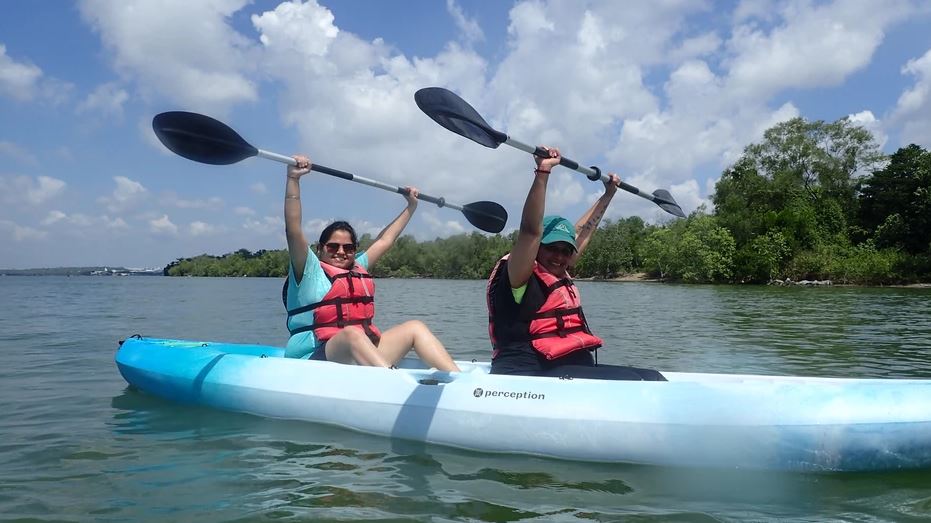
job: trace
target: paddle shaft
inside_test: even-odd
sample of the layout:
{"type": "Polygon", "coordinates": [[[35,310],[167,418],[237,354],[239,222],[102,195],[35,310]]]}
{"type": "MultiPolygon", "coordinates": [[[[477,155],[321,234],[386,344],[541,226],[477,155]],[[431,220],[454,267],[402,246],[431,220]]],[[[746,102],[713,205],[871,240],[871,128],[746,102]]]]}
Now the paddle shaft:
{"type": "MultiPolygon", "coordinates": [[[[393,192],[406,195],[409,191],[405,188],[388,184],[314,163],[312,163],[311,170],[336,177],[393,192]]],[[[458,205],[446,202],[444,197],[436,197],[419,193],[417,199],[435,204],[439,207],[445,207],[460,211],[463,211],[463,207],[458,205]]],[[[257,156],[290,165],[296,165],[296,161],[291,157],[267,151],[261,149],[257,149],[257,156]]]]}
{"type": "MultiPolygon", "coordinates": [[[[606,183],[610,181],[610,176],[602,173],[600,169],[587,167],[577,164],[579,163],[563,156],[559,164],[586,175],[591,180],[600,180],[606,183]]],[[[518,149],[541,158],[548,158],[549,154],[541,147],[532,146],[521,142],[510,137],[508,137],[504,143],[518,149]]],[[[623,181],[619,181],[618,187],[626,191],[656,203],[668,203],[663,200],[658,199],[651,194],[642,192],[636,187],[629,184],[623,181]]]]}

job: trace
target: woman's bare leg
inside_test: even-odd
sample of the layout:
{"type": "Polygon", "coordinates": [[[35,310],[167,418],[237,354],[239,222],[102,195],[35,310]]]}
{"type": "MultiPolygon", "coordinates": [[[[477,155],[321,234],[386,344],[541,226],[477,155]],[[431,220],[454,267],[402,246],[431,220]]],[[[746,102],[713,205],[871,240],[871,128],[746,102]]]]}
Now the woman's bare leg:
{"type": "Polygon", "coordinates": [[[395,361],[389,362],[361,329],[353,327],[348,327],[343,329],[327,341],[325,347],[327,361],[348,364],[355,364],[367,366],[390,367],[395,361]]]}
{"type": "Polygon", "coordinates": [[[423,322],[416,320],[411,320],[391,328],[383,332],[378,346],[378,350],[386,361],[395,364],[409,352],[412,348],[426,365],[440,370],[456,372],[460,370],[442,344],[423,322]]]}

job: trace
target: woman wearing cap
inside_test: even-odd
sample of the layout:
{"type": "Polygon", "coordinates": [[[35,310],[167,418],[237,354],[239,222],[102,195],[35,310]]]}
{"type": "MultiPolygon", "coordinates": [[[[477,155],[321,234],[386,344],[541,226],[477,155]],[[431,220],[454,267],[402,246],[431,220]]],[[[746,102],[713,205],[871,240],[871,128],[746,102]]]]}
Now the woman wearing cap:
{"type": "Polygon", "coordinates": [[[559,216],[543,216],[548,179],[551,169],[560,163],[560,154],[557,148],[547,148],[550,158],[535,157],[534,179],[524,205],[517,239],[510,253],[501,259],[492,270],[487,289],[487,302],[489,313],[489,330],[493,346],[492,373],[540,376],[627,380],[665,380],[656,370],[596,364],[591,352],[602,346],[602,340],[591,332],[583,314],[578,290],[572,282],[568,270],[583,252],[617,189],[619,179],[615,173],[605,185],[605,192],[575,224],[559,216]]]}
{"type": "Polygon", "coordinates": [[[417,206],[418,189],[408,187],[407,205],[397,218],[385,227],[365,253],[355,255],[358,244],[355,231],[347,222],[337,221],[326,227],[321,234],[315,254],[302,232],[302,211],[300,199],[300,178],[310,172],[311,162],[306,156],[295,156],[296,165],[288,166],[284,208],[286,234],[290,259],[289,274],[285,298],[288,315],[288,327],[291,335],[284,354],[289,357],[373,366],[391,367],[413,349],[428,366],[447,371],[460,371],[442,344],[422,322],[414,320],[406,322],[381,332],[374,326],[374,282],[367,271],[392,246],[409,221],[417,206]]]}

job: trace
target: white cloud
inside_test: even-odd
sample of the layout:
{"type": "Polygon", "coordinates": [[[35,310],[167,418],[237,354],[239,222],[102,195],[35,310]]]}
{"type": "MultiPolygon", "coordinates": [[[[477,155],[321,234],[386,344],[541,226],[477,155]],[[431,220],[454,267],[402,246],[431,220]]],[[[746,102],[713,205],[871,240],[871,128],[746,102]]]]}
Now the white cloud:
{"type": "Polygon", "coordinates": [[[260,219],[248,218],[242,223],[242,228],[253,233],[261,235],[267,235],[279,233],[284,233],[284,219],[278,216],[266,216],[260,219]]]}
{"type": "Polygon", "coordinates": [[[672,63],[680,63],[687,60],[704,57],[712,54],[718,50],[722,44],[722,40],[718,34],[714,32],[710,32],[689,38],[682,41],[678,48],[670,52],[669,56],[672,63]]]}
{"type": "Polygon", "coordinates": [[[443,237],[462,233],[466,231],[462,224],[454,220],[444,220],[438,217],[435,211],[417,213],[426,224],[432,237],[443,237]]]}
{"type": "Polygon", "coordinates": [[[130,227],[121,217],[111,218],[109,215],[91,216],[81,213],[76,213],[68,214],[59,210],[51,210],[41,222],[43,226],[50,226],[55,225],[59,228],[70,228],[71,232],[80,229],[93,228],[97,229],[101,228],[113,230],[126,230],[130,227]]]}
{"type": "Polygon", "coordinates": [[[242,216],[253,216],[257,213],[253,209],[243,206],[238,206],[234,208],[234,214],[242,216]]]}
{"type": "MultiPolygon", "coordinates": [[[[313,218],[305,221],[303,224],[303,230],[307,239],[311,243],[316,242],[319,238],[319,236],[323,229],[330,224],[334,220],[326,220],[318,218],[313,218]]],[[[361,231],[356,233],[361,234],[361,231]]],[[[283,221],[282,226],[283,228],[283,221]]]]}
{"type": "Polygon", "coordinates": [[[4,177],[0,176],[0,198],[4,203],[15,204],[27,203],[33,205],[38,205],[52,199],[63,191],[66,185],[65,181],[46,176],[39,176],[35,179],[26,176],[4,177]]]}
{"type": "Polygon", "coordinates": [[[744,22],[751,19],[756,19],[764,21],[770,21],[775,18],[777,10],[777,0],[741,0],[733,13],[733,19],[735,23],[744,22]]]}
{"type": "Polygon", "coordinates": [[[507,132],[517,139],[560,146],[564,153],[577,160],[599,156],[612,145],[611,137],[623,119],[640,117],[657,109],[659,101],[644,84],[645,67],[667,60],[671,37],[682,28],[686,15],[702,8],[699,4],[674,7],[659,4],[654,8],[626,3],[591,3],[584,9],[561,3],[521,2],[511,10],[511,52],[502,62],[490,83],[493,98],[490,109],[503,117],[507,132]],[[539,63],[542,56],[552,68],[541,77],[539,63]]]}
{"type": "Polygon", "coordinates": [[[252,60],[253,44],[230,27],[230,16],[246,4],[248,0],[214,0],[206,2],[188,2],[184,0],[168,0],[161,2],[134,0],[115,2],[107,0],[84,0],[79,4],[82,17],[99,33],[102,41],[111,54],[114,66],[124,77],[134,82],[145,97],[163,98],[178,105],[221,114],[232,104],[257,99],[256,87],[248,72],[252,60]]]}
{"type": "Polygon", "coordinates": [[[690,179],[678,184],[673,185],[669,187],[670,193],[675,195],[674,197],[681,208],[686,209],[693,210],[704,204],[710,209],[714,207],[712,203],[708,198],[701,197],[702,192],[698,182],[694,179],[690,179]]]}
{"type": "Polygon", "coordinates": [[[148,190],[140,183],[123,176],[117,176],[112,179],[116,182],[116,187],[111,195],[98,198],[98,201],[106,206],[110,212],[119,212],[127,209],[148,193],[148,190]]]}
{"type": "Polygon", "coordinates": [[[931,147],[931,50],[928,50],[924,55],[916,59],[910,59],[902,69],[902,73],[912,75],[915,79],[914,84],[900,95],[892,117],[896,121],[902,124],[902,132],[901,145],[913,143],[927,147],[931,147]]]}
{"type": "Polygon", "coordinates": [[[29,101],[40,100],[49,102],[54,105],[61,104],[67,100],[74,88],[73,84],[53,78],[46,77],[40,68],[35,65],[15,61],[6,53],[6,46],[0,43],[0,96],[5,96],[18,101],[29,101]]]}
{"type": "Polygon", "coordinates": [[[43,239],[47,236],[47,232],[27,226],[23,226],[9,220],[4,220],[0,219],[0,231],[7,232],[14,241],[38,240],[43,239]]]}
{"type": "Polygon", "coordinates": [[[261,33],[260,41],[268,48],[275,48],[291,50],[299,54],[314,56],[324,56],[340,31],[333,23],[334,17],[329,10],[313,1],[305,3],[299,2],[282,2],[272,11],[267,11],[261,14],[252,16],[252,22],[261,33]]]}
{"type": "Polygon", "coordinates": [[[120,217],[112,218],[105,215],[101,217],[105,226],[110,229],[128,230],[129,226],[127,222],[120,217]]]}
{"type": "MultiPolygon", "coordinates": [[[[288,3],[251,18],[263,41],[263,67],[285,86],[281,106],[284,120],[296,128],[303,143],[313,143],[313,149],[327,151],[327,164],[364,175],[373,169],[371,158],[378,158],[378,180],[405,186],[416,181],[411,174],[430,172],[429,183],[417,184],[428,194],[457,194],[469,198],[476,196],[481,188],[475,181],[461,174],[461,165],[449,159],[461,155],[462,141],[437,127],[412,102],[414,92],[421,87],[440,84],[454,85],[477,93],[482,91],[485,63],[476,53],[451,44],[435,58],[412,59],[394,53],[381,41],[366,42],[351,34],[338,29],[329,10],[312,1],[299,4],[288,3]],[[304,31],[305,27],[315,27],[318,31],[304,31]]],[[[479,152],[471,160],[483,180],[493,176],[487,154],[479,152]]]]}
{"type": "MultiPolygon", "coordinates": [[[[788,88],[833,85],[868,63],[886,28],[909,12],[906,2],[893,2],[877,16],[870,4],[844,2],[813,4],[803,1],[776,4],[744,2],[732,33],[700,26],[696,33],[690,16],[712,10],[712,3],[669,2],[664,4],[519,2],[510,10],[509,52],[489,77],[487,62],[472,51],[451,43],[435,57],[412,59],[395,53],[381,41],[365,42],[340,29],[331,12],[315,2],[287,3],[251,19],[261,35],[266,71],[287,86],[281,107],[286,121],[298,128],[302,141],[328,153],[343,168],[362,172],[376,156],[389,182],[410,183],[410,165],[432,174],[424,192],[490,200],[487,187],[494,186],[509,207],[520,204],[527,186],[521,174],[532,164],[526,158],[477,148],[440,129],[413,108],[410,99],[415,90],[426,85],[450,85],[493,124],[521,141],[558,145],[574,160],[606,158],[615,169],[626,171],[625,178],[641,180],[645,190],[695,182],[697,169],[719,170],[740,155],[744,146],[761,136],[767,125],[798,114],[792,103],[770,108],[773,95],[788,88]],[[663,64],[674,65],[662,93],[654,93],[643,81],[649,67],[663,64]],[[449,159],[461,157],[463,149],[470,152],[467,177],[449,159]],[[295,33],[297,27],[317,27],[312,35],[295,33]],[[540,71],[540,56],[553,66],[551,71],[540,71]],[[812,65],[794,63],[792,56],[801,56],[812,65]]],[[[567,178],[552,184],[548,205],[558,212],[584,200],[583,180],[567,178]]],[[[446,6],[454,19],[461,10],[452,0],[446,6]]],[[[699,201],[684,194],[684,201],[699,201]]]]}
{"type": "Polygon", "coordinates": [[[819,4],[806,0],[785,2],[779,11],[782,24],[767,32],[758,25],[749,23],[735,27],[727,46],[733,57],[727,62],[731,95],[760,100],[786,88],[805,88],[837,85],[852,73],[865,67],[884,37],[885,29],[891,24],[904,18],[910,11],[907,0],[889,0],[879,10],[873,2],[857,1],[837,1],[819,4]]]}
{"type": "Polygon", "coordinates": [[[555,24],[548,19],[545,7],[542,3],[536,2],[517,2],[510,12],[510,23],[508,27],[508,33],[518,38],[529,35],[555,30],[555,24]]]}
{"type": "Polygon", "coordinates": [[[172,193],[168,193],[162,198],[161,202],[170,205],[183,209],[192,209],[215,210],[222,208],[224,205],[224,201],[222,198],[215,196],[204,199],[183,199],[172,193]]]}
{"type": "Polygon", "coordinates": [[[162,234],[175,235],[178,231],[178,227],[173,223],[172,223],[166,213],[159,218],[150,220],[149,219],[150,231],[157,234],[162,234]]]}
{"type": "Polygon", "coordinates": [[[66,184],[64,181],[54,178],[46,176],[38,176],[38,185],[27,191],[27,201],[33,204],[39,204],[54,197],[62,192],[66,184]]]}
{"type": "MultiPolygon", "coordinates": [[[[792,101],[774,101],[787,90],[836,85],[868,64],[889,27],[909,14],[906,0],[891,0],[880,9],[865,1],[743,0],[729,16],[718,16],[714,2],[675,0],[651,3],[605,2],[517,1],[509,13],[507,51],[492,64],[467,44],[482,37],[481,28],[452,0],[445,5],[467,43],[450,42],[434,56],[418,57],[403,54],[380,39],[366,41],[341,28],[330,10],[314,1],[286,2],[250,18],[258,39],[237,33],[229,21],[246,0],[216,0],[191,6],[178,0],[154,7],[146,3],[84,0],[81,12],[101,35],[124,79],[149,95],[198,106],[198,110],[223,109],[255,99],[253,77],[281,84],[279,103],[282,119],[296,130],[300,143],[327,152],[327,164],[400,185],[415,183],[425,192],[463,202],[493,199],[518,212],[527,188],[531,160],[518,153],[483,149],[439,128],[415,107],[411,97],[418,88],[433,85],[453,87],[497,128],[525,142],[558,145],[568,156],[585,164],[602,162],[644,190],[677,187],[683,208],[702,202],[701,173],[721,171],[769,126],[800,113],[792,101]]],[[[548,205],[556,212],[569,212],[597,190],[575,173],[553,178],[548,205]]],[[[283,230],[283,225],[236,209],[237,214],[251,216],[242,226],[252,232],[283,230]]],[[[647,216],[655,210],[641,200],[621,207],[647,216]]],[[[249,188],[260,195],[269,190],[260,181],[249,188]]],[[[924,79],[920,64],[907,71],[924,79]]]]}
{"type": "MultiPolygon", "coordinates": [[[[582,184],[583,182],[590,185],[594,183],[590,181],[581,174],[574,172],[560,170],[550,175],[548,186],[548,192],[546,204],[547,214],[560,213],[570,206],[583,201],[586,189],[582,184]]],[[[527,175],[528,187],[532,175],[527,175]]],[[[599,182],[597,186],[603,190],[603,185],[599,182]]]]}
{"type": "Polygon", "coordinates": [[[128,92],[114,83],[107,83],[99,86],[92,92],[77,106],[76,111],[79,114],[91,114],[100,119],[114,119],[118,121],[122,120],[124,112],[123,106],[129,98],[128,92]]]}
{"type": "Polygon", "coordinates": [[[871,132],[881,150],[889,139],[884,129],[883,122],[877,119],[870,110],[865,110],[854,114],[848,115],[848,120],[852,123],[864,128],[871,132]]]}
{"type": "Polygon", "coordinates": [[[42,220],[41,224],[46,226],[51,225],[64,219],[67,218],[67,214],[61,211],[55,210],[51,210],[48,214],[46,218],[42,220]]]}
{"type": "MultiPolygon", "coordinates": [[[[777,123],[799,115],[797,107],[789,101],[774,109],[769,106],[775,95],[787,89],[835,85],[866,65],[881,42],[886,29],[909,13],[906,2],[891,2],[878,15],[872,3],[830,2],[815,4],[800,0],[789,2],[742,2],[734,15],[737,22],[726,42],[724,59],[705,60],[687,59],[674,67],[664,86],[666,104],[641,116],[625,118],[616,144],[606,156],[612,164],[624,167],[627,178],[639,181],[644,191],[666,186],[679,187],[672,192],[687,213],[699,199],[691,190],[702,188],[701,184],[691,185],[698,171],[718,171],[737,159],[746,145],[759,139],[766,129],[777,123]]],[[[859,114],[864,120],[873,115],[859,114]]]]}
{"type": "Polygon", "coordinates": [[[462,9],[455,0],[446,0],[446,6],[447,10],[452,17],[464,40],[467,45],[471,45],[472,43],[484,41],[485,37],[483,31],[475,18],[470,18],[466,16],[462,9]]]}
{"type": "Polygon", "coordinates": [[[214,234],[218,232],[218,228],[216,226],[200,221],[195,221],[190,223],[189,230],[190,236],[203,236],[210,235],[214,234]]]}
{"type": "MultiPolygon", "coordinates": [[[[366,234],[371,235],[374,239],[382,231],[386,224],[376,224],[366,220],[352,220],[350,222],[359,236],[366,234]]],[[[313,241],[319,240],[319,235],[324,227],[320,227],[320,230],[315,233],[313,237],[313,241]]],[[[331,220],[314,220],[318,223],[322,223],[327,225],[333,221],[331,220]]]]}
{"type": "Polygon", "coordinates": [[[0,141],[0,155],[6,156],[12,158],[20,163],[33,166],[39,163],[35,155],[15,143],[7,141],[0,141]]]}
{"type": "Polygon", "coordinates": [[[7,54],[5,45],[0,44],[0,94],[20,101],[27,101],[34,98],[39,81],[43,74],[41,69],[35,65],[16,62],[7,54]]]}

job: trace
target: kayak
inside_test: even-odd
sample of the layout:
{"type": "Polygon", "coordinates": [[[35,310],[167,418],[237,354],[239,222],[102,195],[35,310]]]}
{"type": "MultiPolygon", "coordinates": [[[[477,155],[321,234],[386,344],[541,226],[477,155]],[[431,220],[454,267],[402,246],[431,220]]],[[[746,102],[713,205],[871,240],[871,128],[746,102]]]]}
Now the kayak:
{"type": "Polygon", "coordinates": [[[378,435],[483,452],[518,453],[570,460],[695,467],[820,471],[854,471],[931,468],[931,379],[856,379],[664,372],[668,382],[620,381],[491,375],[489,363],[457,362],[462,371],[455,374],[426,368],[417,359],[405,358],[396,370],[285,358],[282,347],[133,337],[123,341],[115,357],[120,373],[132,387],[169,400],[267,417],[322,423],[378,435]]]}

